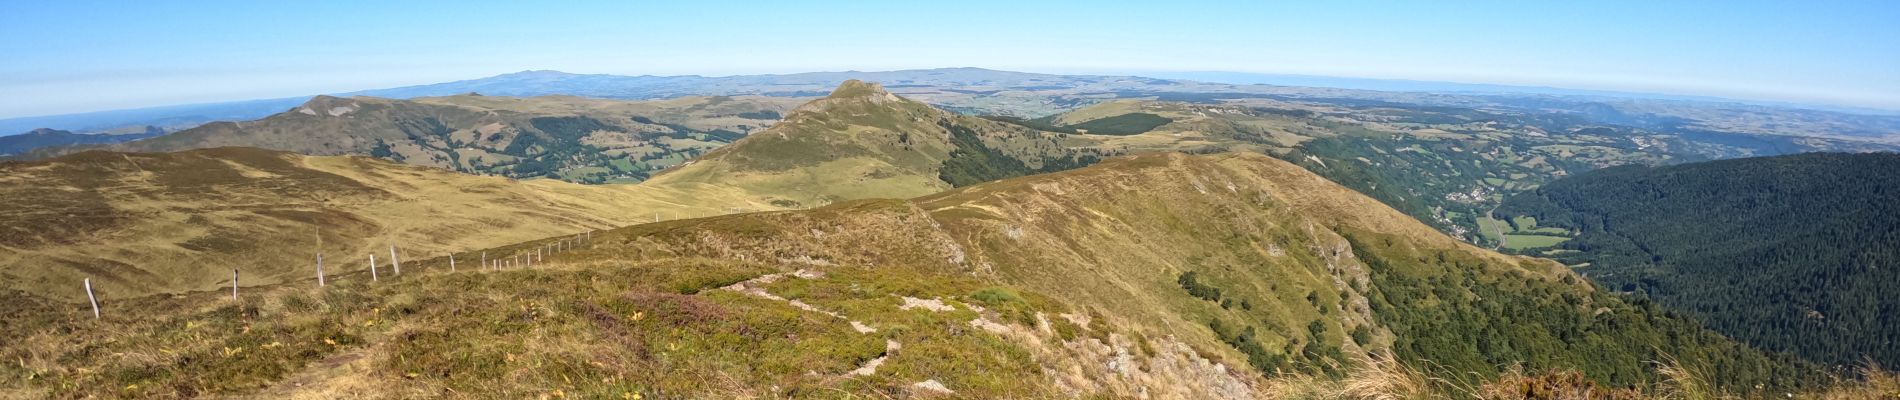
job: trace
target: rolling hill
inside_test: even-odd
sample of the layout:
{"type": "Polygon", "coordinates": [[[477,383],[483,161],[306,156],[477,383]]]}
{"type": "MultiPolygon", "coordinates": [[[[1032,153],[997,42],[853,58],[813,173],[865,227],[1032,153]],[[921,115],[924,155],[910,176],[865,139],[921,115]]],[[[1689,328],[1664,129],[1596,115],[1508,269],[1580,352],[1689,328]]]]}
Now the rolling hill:
{"type": "Polygon", "coordinates": [[[1082,166],[1106,154],[1091,140],[951,113],[889,93],[878,84],[848,79],[825,97],[797,107],[780,123],[653,178],[650,184],[666,186],[729,185],[747,189],[764,202],[787,208],[803,208],[862,198],[907,198],[929,194],[960,185],[1082,166]]]}
{"type": "MultiPolygon", "coordinates": [[[[959,176],[999,178],[1082,165],[1099,153],[1058,147],[1056,135],[951,114],[882,92],[873,85],[854,81],[840,87],[838,95],[804,104],[784,122],[661,178],[635,185],[577,185],[546,179],[519,180],[463,174],[437,167],[406,167],[365,157],[306,156],[249,148],[214,148],[171,153],[82,152],[39,161],[0,163],[0,197],[17,201],[0,218],[6,229],[0,256],[0,288],[61,288],[41,295],[72,300],[79,293],[68,290],[74,280],[90,276],[109,298],[202,289],[227,283],[231,267],[251,269],[247,283],[265,284],[307,275],[316,251],[357,257],[391,243],[421,255],[644,222],[749,211],[800,208],[853,199],[915,197],[953,186],[941,176],[952,168],[976,168],[959,176]],[[817,146],[786,147],[786,137],[817,146]]],[[[414,121],[458,121],[460,127],[495,118],[517,122],[505,108],[534,115],[639,113],[660,118],[680,118],[703,128],[754,121],[733,113],[759,106],[743,99],[691,98],[660,102],[461,96],[410,101],[321,98],[285,114],[251,123],[219,124],[119,146],[141,149],[271,143],[315,153],[350,153],[418,126],[414,121]]],[[[482,132],[455,129],[440,136],[414,136],[384,157],[422,165],[435,160],[431,143],[458,143],[482,132]]],[[[513,124],[476,125],[517,144],[544,132],[516,131],[513,124]]],[[[454,166],[483,165],[489,154],[462,148],[454,166]]],[[[620,133],[601,128],[582,139],[592,142],[620,133]]]]}
{"type": "Polygon", "coordinates": [[[1257,152],[1274,155],[1373,197],[1466,241],[1496,248],[1525,248],[1545,244],[1554,237],[1508,233],[1494,228],[1505,223],[1489,214],[1507,196],[1528,191],[1554,180],[1600,168],[1629,164],[1664,165],[1707,160],[1820,151],[1894,151],[1900,147],[1863,141],[1734,133],[1715,134],[1696,129],[1654,129],[1606,123],[1584,115],[1498,108],[1441,107],[1343,99],[1298,99],[1156,96],[1178,100],[1109,100],[1058,114],[1031,119],[991,116],[997,120],[1055,132],[1086,133],[1103,147],[1130,151],[1257,152]]]}
{"type": "Polygon", "coordinates": [[[25,153],[35,149],[46,147],[82,144],[106,144],[123,142],[147,138],[165,134],[163,130],[156,127],[147,126],[132,132],[119,133],[78,134],[67,131],[42,128],[21,134],[5,136],[0,136],[0,156],[4,156],[25,153]]]}
{"type": "Polygon", "coordinates": [[[1091,167],[972,185],[910,200],[860,200],[806,210],[742,214],[655,223],[453,253],[464,261],[481,251],[513,257],[560,248],[534,267],[449,272],[443,253],[419,256],[402,277],[371,282],[361,270],[345,269],[324,288],[307,279],[251,288],[236,302],[224,291],[107,302],[101,324],[80,304],[10,298],[0,354],[17,362],[0,363],[0,387],[24,397],[229,395],[286,398],[462,396],[473,392],[502,397],[975,397],[1335,398],[1353,396],[1446,397],[1466,388],[1530,399],[1548,389],[1628,396],[1663,395],[1652,360],[1674,360],[1696,378],[1750,394],[1793,388],[1813,377],[1812,366],[1742,347],[1655,306],[1602,292],[1554,262],[1495,253],[1452,239],[1375,201],[1286,162],[1258,155],[1149,154],[1108,160],[1091,167]],[[1421,367],[1427,376],[1385,376],[1395,362],[1421,367]]]}
{"type": "MultiPolygon", "coordinates": [[[[940,177],[947,165],[962,165],[992,179],[1076,166],[1091,160],[1095,154],[1057,147],[1057,136],[948,113],[880,91],[868,83],[846,83],[835,98],[810,101],[780,123],[662,179],[643,183],[578,186],[557,180],[515,180],[447,171],[487,165],[483,142],[531,142],[523,136],[546,135],[582,121],[599,121],[617,113],[683,119],[702,128],[753,121],[734,114],[761,105],[744,99],[685,99],[645,102],[614,100],[455,97],[415,100],[318,98],[285,114],[247,123],[222,123],[117,146],[139,151],[233,144],[295,148],[311,154],[354,154],[372,142],[410,139],[380,155],[430,167],[401,167],[366,157],[308,156],[247,148],[212,148],[164,155],[85,152],[25,163],[4,163],[0,198],[30,205],[0,215],[6,229],[0,252],[0,287],[58,289],[41,295],[73,300],[70,282],[89,276],[111,298],[206,288],[227,282],[230,266],[255,269],[246,282],[276,282],[303,276],[316,251],[363,256],[381,243],[422,253],[485,246],[641,222],[752,210],[798,209],[864,197],[914,197],[952,187],[940,177]],[[537,115],[588,114],[596,118],[565,118],[553,126],[502,109],[537,115]],[[443,136],[406,136],[417,128],[475,124],[475,129],[441,129],[443,136]],[[474,142],[447,160],[434,150],[466,140],[474,142]],[[787,148],[785,137],[820,146],[787,148]],[[528,131],[489,120],[521,121],[528,131]],[[796,180],[795,176],[823,176],[824,180],[796,180]],[[427,161],[456,161],[456,165],[432,165],[427,161]]],[[[579,139],[597,143],[623,133],[580,123],[594,130],[579,139]]],[[[523,151],[546,156],[537,146],[523,151]]]]}
{"type": "Polygon", "coordinates": [[[655,172],[732,141],[775,122],[797,100],[759,97],[694,97],[657,101],[623,101],[557,96],[519,98],[467,95],[399,100],[365,97],[346,98],[319,96],[289,110],[256,121],[216,122],[153,138],[118,144],[45,148],[29,153],[28,159],[94,149],[135,152],[161,152],[235,146],[290,151],[308,155],[369,155],[411,164],[508,177],[546,177],[578,182],[637,182],[655,172]]]}
{"type": "Polygon", "coordinates": [[[9,204],[0,215],[0,287],[66,300],[85,298],[74,283],[89,276],[102,297],[119,298],[228,286],[230,269],[243,268],[245,284],[264,284],[313,276],[315,253],[324,252],[334,265],[360,265],[367,254],[385,254],[391,244],[407,255],[432,254],[649,221],[726,213],[738,198],[710,187],[687,192],[664,188],[623,185],[580,185],[550,180],[520,181],[463,174],[441,169],[401,165],[364,157],[314,157],[248,148],[216,148],[172,153],[117,153],[90,151],[42,161],[0,163],[0,194],[9,204]]]}
{"type": "Polygon", "coordinates": [[[1576,236],[1550,252],[1550,256],[1570,264],[1608,288],[1645,295],[1682,310],[1724,333],[1764,348],[1796,353],[1820,362],[1847,366],[1869,360],[1885,365],[1900,363],[1900,319],[1894,318],[1900,302],[1888,295],[1900,275],[1892,266],[1900,261],[1900,154],[1811,153],[1807,154],[1714,161],[1656,168],[1636,166],[1603,169],[1560,180],[1507,200],[1499,211],[1501,215],[1534,217],[1537,225],[1562,229],[1576,236]]]}

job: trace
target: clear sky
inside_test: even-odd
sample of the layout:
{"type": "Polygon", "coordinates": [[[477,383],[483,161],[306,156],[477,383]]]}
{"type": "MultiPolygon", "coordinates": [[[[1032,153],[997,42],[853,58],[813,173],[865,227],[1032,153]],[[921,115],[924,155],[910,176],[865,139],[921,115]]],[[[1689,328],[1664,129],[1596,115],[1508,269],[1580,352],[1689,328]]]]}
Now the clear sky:
{"type": "Polygon", "coordinates": [[[1900,109],[1900,1],[1236,1],[1092,1],[1061,4],[1030,1],[972,1],[752,2],[546,1],[518,3],[401,1],[60,1],[0,0],[0,118],[172,104],[291,96],[467,79],[534,68],[583,73],[717,75],[970,66],[1036,72],[1233,71],[1513,84],[1702,95],[1900,109]]]}

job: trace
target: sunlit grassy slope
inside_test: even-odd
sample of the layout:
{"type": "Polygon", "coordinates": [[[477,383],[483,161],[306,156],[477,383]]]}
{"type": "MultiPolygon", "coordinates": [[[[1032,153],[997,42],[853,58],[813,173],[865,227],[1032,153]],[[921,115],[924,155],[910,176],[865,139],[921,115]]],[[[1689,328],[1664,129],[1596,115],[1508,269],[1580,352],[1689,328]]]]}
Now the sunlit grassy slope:
{"type": "Polygon", "coordinates": [[[1666,379],[1650,361],[1675,360],[1717,389],[1755,392],[1795,387],[1813,375],[1806,365],[1738,346],[1677,317],[1600,292],[1550,261],[1502,255],[1459,242],[1372,200],[1284,162],[1262,156],[1153,154],[1111,160],[1091,167],[976,185],[910,200],[860,200],[807,210],[754,213],[662,222],[456,253],[458,261],[483,253],[509,257],[561,247],[533,267],[448,272],[446,256],[419,260],[401,277],[371,283],[359,268],[320,289],[309,279],[247,290],[237,302],[221,291],[107,302],[105,320],[93,321],[85,305],[12,294],[0,348],[0,385],[20,397],[247,395],[272,398],[399,397],[893,397],[1036,398],[1085,396],[1183,398],[1414,398],[1402,384],[1413,382],[1425,396],[1471,396],[1454,389],[1506,382],[1499,390],[1599,385],[1662,396],[1650,383],[1666,379]],[[1391,374],[1393,360],[1417,368],[1391,374]]]}
{"type": "Polygon", "coordinates": [[[674,188],[621,185],[587,186],[549,180],[519,180],[474,176],[359,157],[312,157],[246,148],[221,148],[173,153],[143,154],[88,152],[46,161],[0,165],[0,198],[8,199],[0,222],[0,286],[65,300],[84,299],[80,281],[90,277],[100,297],[118,298],[184,290],[203,290],[228,285],[232,268],[241,269],[241,282],[248,285],[314,277],[316,253],[323,253],[330,268],[361,267],[373,253],[387,266],[389,246],[396,246],[402,257],[413,259],[459,250],[650,221],[726,213],[747,203],[719,187],[674,188]]]}

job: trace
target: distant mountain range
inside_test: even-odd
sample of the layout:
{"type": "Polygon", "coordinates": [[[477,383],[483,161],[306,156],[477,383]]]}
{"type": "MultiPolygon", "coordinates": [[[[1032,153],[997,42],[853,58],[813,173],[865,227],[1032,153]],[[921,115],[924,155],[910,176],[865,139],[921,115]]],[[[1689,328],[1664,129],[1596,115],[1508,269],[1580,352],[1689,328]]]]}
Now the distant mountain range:
{"type": "Polygon", "coordinates": [[[0,119],[0,135],[20,133],[40,128],[48,128],[81,133],[90,133],[137,125],[150,125],[174,130],[190,128],[212,121],[232,121],[256,119],[293,107],[309,98],[298,97],[180,105],[103,111],[71,114],[0,119]]]}
{"type": "MultiPolygon", "coordinates": [[[[1900,132],[1900,113],[1841,108],[1740,101],[1715,98],[1514,86],[1217,72],[1156,74],[1173,79],[1134,76],[1062,75],[1002,71],[974,68],[933,69],[865,72],[856,71],[714,77],[696,76],[635,76],[566,73],[555,71],[526,71],[470,80],[333,94],[340,97],[369,96],[400,99],[473,93],[502,96],[567,95],[619,99],[653,99],[686,96],[743,95],[812,98],[826,95],[836,83],[850,78],[883,83],[895,93],[959,112],[1041,117],[1105,99],[1181,96],[1228,98],[1265,97],[1390,102],[1440,106],[1581,110],[1592,104],[1626,114],[1671,116],[1656,121],[1682,120],[1727,129],[1766,134],[1883,137],[1900,132]]],[[[309,97],[285,98],[159,107],[0,120],[0,134],[50,128],[86,133],[135,125],[152,125],[171,130],[185,129],[208,122],[258,119],[299,105],[309,97]]]]}
{"type": "Polygon", "coordinates": [[[1290,74],[1273,74],[1217,71],[1188,71],[1184,72],[1142,72],[1135,75],[1169,79],[1234,84],[1259,84],[1285,86],[1318,87],[1381,91],[1455,93],[1469,94],[1544,95],[1595,97],[1609,99],[1639,99],[1738,104],[1818,110],[1860,114],[1893,116],[1900,115],[1900,110],[1777,101],[1740,99],[1708,96],[1605,90],[1574,89],[1555,87],[1451,82],[1399,79],[1362,78],[1290,74]]]}
{"type": "MultiPolygon", "coordinates": [[[[317,96],[300,105],[262,119],[231,122],[215,122],[153,138],[124,143],[103,141],[38,148],[16,158],[35,159],[88,150],[139,152],[166,152],[218,147],[252,147],[314,155],[367,155],[413,164],[481,174],[522,178],[541,177],[593,183],[640,181],[659,169],[673,166],[777,122],[799,100],[786,98],[751,96],[684,97],[662,101],[609,100],[568,96],[514,97],[461,95],[400,100],[365,96],[349,97],[317,96]]],[[[94,135],[68,135],[87,138],[94,135]]]]}
{"type": "MultiPolygon", "coordinates": [[[[969,68],[865,72],[857,71],[715,77],[695,76],[632,76],[597,74],[576,74],[546,70],[524,71],[471,80],[331,94],[336,97],[367,96],[401,99],[474,93],[499,96],[567,95],[619,99],[654,99],[686,96],[751,95],[786,97],[822,97],[839,82],[849,79],[859,79],[899,85],[910,85],[981,88],[987,86],[1037,87],[1050,85],[1075,86],[1078,81],[1092,81],[1105,78],[1038,74],[969,68]]],[[[168,126],[183,125],[180,129],[212,121],[251,120],[281,112],[304,102],[308,97],[284,98],[119,110],[61,115],[0,119],[0,134],[48,127],[83,132],[137,124],[168,126]]],[[[1146,78],[1118,77],[1109,80],[1159,81],[1146,78]]]]}
{"type": "Polygon", "coordinates": [[[124,142],[164,135],[166,131],[157,127],[148,125],[134,132],[105,132],[89,134],[78,134],[67,131],[45,128],[41,128],[22,134],[7,136],[0,136],[0,156],[19,154],[39,148],[54,146],[89,144],[107,144],[124,142]]]}

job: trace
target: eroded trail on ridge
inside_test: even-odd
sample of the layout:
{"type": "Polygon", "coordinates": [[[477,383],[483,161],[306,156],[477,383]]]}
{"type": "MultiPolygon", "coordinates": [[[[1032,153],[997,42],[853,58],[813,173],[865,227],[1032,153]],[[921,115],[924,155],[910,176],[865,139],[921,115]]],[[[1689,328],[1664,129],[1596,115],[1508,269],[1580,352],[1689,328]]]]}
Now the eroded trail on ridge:
{"type": "MultiPolygon", "coordinates": [[[[766,291],[764,286],[777,282],[787,277],[799,279],[821,279],[825,276],[823,272],[805,269],[801,269],[788,273],[777,273],[764,275],[720,288],[756,297],[785,303],[802,310],[822,314],[847,321],[856,332],[863,334],[877,333],[876,329],[860,321],[851,319],[839,313],[822,309],[799,300],[785,298],[766,291]]],[[[877,357],[867,361],[858,368],[847,373],[848,376],[870,376],[902,346],[899,342],[887,339],[884,353],[877,357]]]]}

